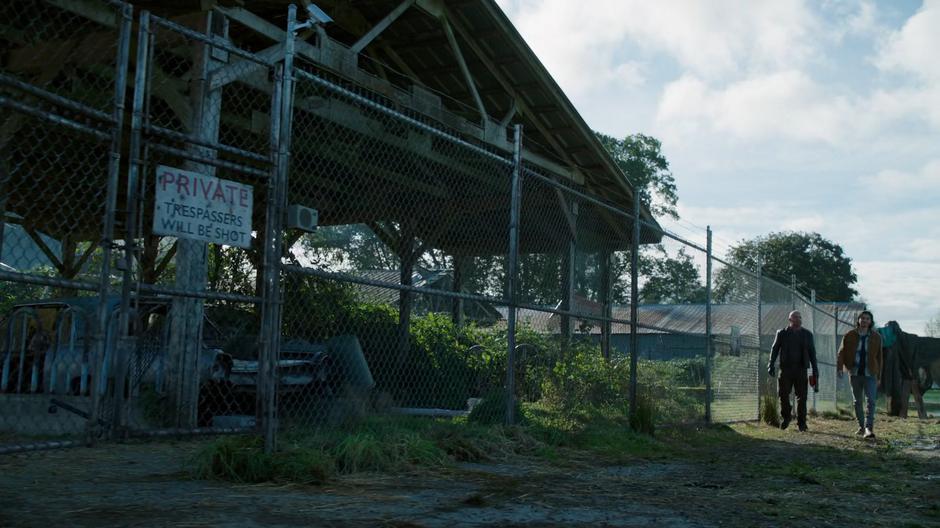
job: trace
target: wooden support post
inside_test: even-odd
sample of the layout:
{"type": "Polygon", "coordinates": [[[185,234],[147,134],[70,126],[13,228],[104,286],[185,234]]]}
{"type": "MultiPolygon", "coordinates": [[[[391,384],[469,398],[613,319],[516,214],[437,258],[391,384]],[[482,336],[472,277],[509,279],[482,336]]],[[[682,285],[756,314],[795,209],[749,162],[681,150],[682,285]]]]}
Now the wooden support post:
{"type": "MultiPolygon", "coordinates": [[[[176,412],[176,425],[185,428],[197,427],[197,411],[199,391],[199,356],[201,348],[204,313],[204,302],[200,299],[177,297],[172,302],[170,343],[168,349],[168,362],[170,366],[169,395],[176,412]]],[[[195,56],[193,76],[199,87],[194,90],[192,104],[194,110],[191,128],[193,135],[204,141],[214,143],[218,141],[222,101],[222,88],[210,90],[207,82],[213,70],[225,66],[224,54],[213,54],[210,45],[194,44],[193,52],[195,56]]],[[[181,239],[177,243],[175,289],[198,292],[205,290],[207,282],[208,244],[200,241],[181,239]]],[[[226,19],[210,12],[205,14],[206,33],[216,39],[228,39],[228,24],[226,19]]],[[[188,161],[184,163],[184,169],[215,177],[215,166],[188,161]]],[[[199,147],[190,147],[202,157],[215,157],[214,151],[199,147]]]]}

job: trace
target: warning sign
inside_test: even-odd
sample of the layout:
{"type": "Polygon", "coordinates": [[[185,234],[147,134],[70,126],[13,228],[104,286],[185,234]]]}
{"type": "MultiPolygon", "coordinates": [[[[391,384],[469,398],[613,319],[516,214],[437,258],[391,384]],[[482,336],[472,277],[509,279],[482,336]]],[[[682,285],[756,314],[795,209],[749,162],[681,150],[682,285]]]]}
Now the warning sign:
{"type": "Polygon", "coordinates": [[[155,206],[153,221],[153,233],[158,234],[248,248],[251,240],[251,219],[253,200],[253,189],[247,185],[198,173],[165,166],[157,166],[156,178],[155,206]]]}

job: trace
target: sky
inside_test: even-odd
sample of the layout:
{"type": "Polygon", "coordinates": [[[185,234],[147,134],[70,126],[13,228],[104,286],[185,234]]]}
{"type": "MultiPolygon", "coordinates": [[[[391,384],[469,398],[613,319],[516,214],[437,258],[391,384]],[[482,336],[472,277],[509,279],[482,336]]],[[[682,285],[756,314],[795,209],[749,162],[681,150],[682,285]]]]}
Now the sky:
{"type": "Polygon", "coordinates": [[[922,334],[926,321],[940,314],[940,59],[940,0],[708,0],[496,0],[589,125],[596,130],[619,137],[641,132],[660,139],[678,187],[680,222],[662,221],[663,226],[704,246],[706,225],[712,227],[716,254],[723,255],[735,242],[774,232],[791,230],[816,232],[842,246],[859,278],[855,287],[879,321],[897,320],[906,331],[922,334]]]}

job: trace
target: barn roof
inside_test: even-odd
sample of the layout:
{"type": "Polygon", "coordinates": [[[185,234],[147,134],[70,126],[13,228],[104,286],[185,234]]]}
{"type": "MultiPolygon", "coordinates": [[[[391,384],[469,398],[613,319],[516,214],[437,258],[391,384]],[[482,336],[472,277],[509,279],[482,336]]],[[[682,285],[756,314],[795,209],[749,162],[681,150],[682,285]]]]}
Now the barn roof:
{"type": "MultiPolygon", "coordinates": [[[[523,190],[523,220],[520,230],[521,252],[563,252],[571,239],[587,251],[623,250],[631,245],[632,222],[615,211],[633,211],[635,189],[494,0],[317,0],[317,5],[333,19],[322,32],[301,30],[297,47],[299,62],[409,115],[416,115],[489,150],[511,152],[511,126],[519,123],[525,128],[524,157],[528,170],[600,199],[601,205],[581,201],[575,209],[572,197],[531,177],[523,190]]],[[[295,203],[309,203],[312,196],[324,202],[320,218],[323,225],[350,223],[401,225],[406,219],[415,221],[414,236],[454,255],[505,253],[509,206],[508,189],[497,186],[508,181],[507,174],[473,160],[454,161],[460,153],[429,160],[417,156],[408,162],[425,169],[414,176],[381,173],[402,160],[384,132],[373,133],[383,152],[362,157],[351,140],[342,153],[325,143],[307,150],[323,164],[343,165],[330,176],[322,174],[323,165],[310,169],[308,191],[295,203]],[[477,183],[463,165],[476,163],[475,170],[491,180],[477,183]],[[490,193],[459,192],[490,185],[490,193]],[[358,156],[363,162],[351,165],[342,156],[358,156]],[[394,190],[406,197],[393,204],[394,190]],[[440,220],[459,216],[452,226],[440,220]]],[[[76,143],[74,134],[48,123],[43,130],[31,132],[69,146],[55,157],[49,156],[47,144],[22,135],[15,148],[17,165],[28,168],[13,184],[6,212],[23,214],[23,225],[58,238],[93,241],[100,237],[107,143],[92,147],[76,143]],[[60,196],[63,185],[34,186],[35,179],[69,178],[65,200],[60,196]]],[[[11,49],[2,68],[30,83],[43,76],[78,85],[106,111],[116,23],[113,12],[96,11],[103,1],[41,4],[45,10],[65,9],[95,21],[102,31],[59,32],[69,39],[34,39],[10,32],[3,35],[11,49]],[[60,61],[40,59],[52,52],[60,61]],[[44,72],[55,65],[61,72],[44,72]]],[[[224,15],[231,24],[229,36],[236,46],[257,53],[282,43],[289,0],[132,0],[136,13],[145,10],[193,29],[207,9],[224,15]]],[[[190,73],[179,64],[162,83],[163,96],[184,102],[190,73]]],[[[242,126],[232,134],[262,134],[254,121],[265,114],[251,107],[250,115],[228,116],[221,127],[242,126]]],[[[641,242],[659,242],[662,233],[647,208],[642,208],[641,242]]],[[[315,113],[326,138],[344,125],[335,116],[344,114],[338,104],[329,117],[315,113]]],[[[29,21],[38,35],[56,22],[52,16],[33,16],[29,21]]],[[[179,58],[179,43],[166,42],[170,53],[179,58]]],[[[263,215],[263,195],[256,198],[256,216],[263,215]]],[[[439,145],[420,137],[431,154],[439,145]]],[[[347,126],[348,138],[363,132],[347,126]]],[[[119,218],[118,233],[125,227],[119,218]]]]}
{"type": "MultiPolygon", "coordinates": [[[[524,125],[524,145],[529,166],[543,173],[548,172],[622,210],[633,211],[634,188],[550,74],[494,0],[318,0],[314,3],[334,20],[325,26],[326,40],[318,54],[303,44],[297,47],[300,56],[383,97],[384,102],[394,102],[432,118],[460,134],[511,152],[511,125],[518,123],[524,125]],[[380,27],[374,37],[366,35],[380,27]]],[[[243,2],[221,0],[216,7],[232,20],[256,30],[230,33],[238,45],[253,50],[264,49],[280,37],[290,0],[270,0],[243,2]]],[[[143,0],[132,3],[168,17],[182,16],[208,2],[191,0],[161,1],[143,0]]],[[[621,224],[611,228],[618,238],[626,238],[631,230],[624,218],[615,218],[602,210],[585,212],[586,223],[621,224]]],[[[641,236],[643,243],[657,242],[662,235],[649,210],[643,207],[640,216],[646,221],[641,236]]],[[[317,39],[315,31],[299,34],[313,44],[317,39]]]]}

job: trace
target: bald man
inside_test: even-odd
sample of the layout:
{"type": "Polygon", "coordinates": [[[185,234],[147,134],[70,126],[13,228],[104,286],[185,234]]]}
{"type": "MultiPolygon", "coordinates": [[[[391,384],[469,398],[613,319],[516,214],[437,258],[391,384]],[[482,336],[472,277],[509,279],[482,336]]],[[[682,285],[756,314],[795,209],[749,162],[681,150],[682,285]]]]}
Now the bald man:
{"type": "Polygon", "coordinates": [[[807,431],[806,417],[807,413],[806,399],[808,390],[807,368],[811,367],[813,376],[817,381],[819,375],[813,333],[802,327],[802,319],[799,311],[792,311],[788,316],[789,326],[777,332],[772,347],[768,373],[771,377],[775,376],[776,364],[779,356],[780,372],[778,380],[778,393],[782,418],[781,429],[787,429],[792,415],[792,408],[790,402],[790,393],[795,390],[797,401],[797,415],[798,425],[801,432],[807,431]]]}

